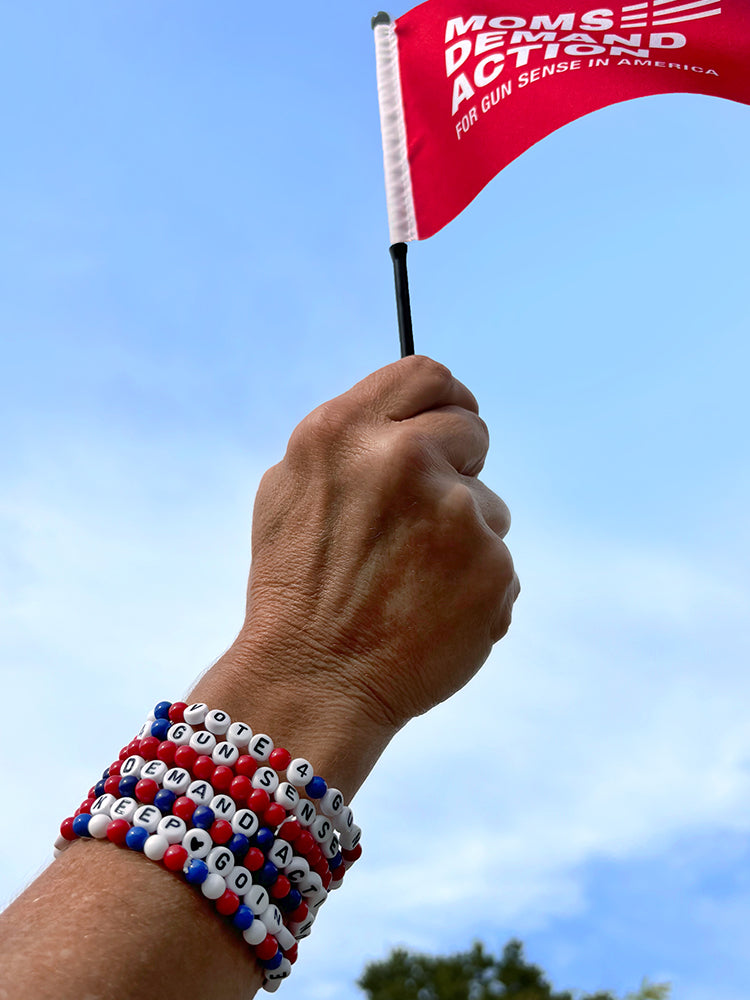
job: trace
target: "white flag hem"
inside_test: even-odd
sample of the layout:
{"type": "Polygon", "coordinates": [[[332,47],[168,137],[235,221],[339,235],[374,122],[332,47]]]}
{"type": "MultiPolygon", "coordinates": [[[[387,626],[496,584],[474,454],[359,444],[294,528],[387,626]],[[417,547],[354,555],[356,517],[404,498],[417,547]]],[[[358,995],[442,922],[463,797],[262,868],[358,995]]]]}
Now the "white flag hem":
{"type": "Polygon", "coordinates": [[[413,241],[418,239],[410,170],[408,159],[405,120],[402,97],[397,35],[393,23],[377,23],[374,28],[378,92],[383,150],[386,195],[391,244],[413,241]]]}

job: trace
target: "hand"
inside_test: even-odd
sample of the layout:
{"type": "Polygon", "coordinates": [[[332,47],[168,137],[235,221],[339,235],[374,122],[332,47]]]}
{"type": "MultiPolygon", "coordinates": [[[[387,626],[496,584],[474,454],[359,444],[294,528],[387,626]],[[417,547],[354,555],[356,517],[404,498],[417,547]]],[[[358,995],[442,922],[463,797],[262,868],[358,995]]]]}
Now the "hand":
{"type": "Polygon", "coordinates": [[[488,434],[471,393],[442,366],[424,357],[409,357],[372,374],[348,392],[316,409],[293,432],[285,458],[265,475],[257,495],[253,523],[253,555],[245,626],[240,639],[261,652],[272,683],[289,682],[323,695],[332,706],[354,697],[372,720],[394,729],[453,694],[475,673],[510,625],[512,607],[520,588],[504,538],[511,523],[506,505],[477,479],[487,453],[488,434]]]}

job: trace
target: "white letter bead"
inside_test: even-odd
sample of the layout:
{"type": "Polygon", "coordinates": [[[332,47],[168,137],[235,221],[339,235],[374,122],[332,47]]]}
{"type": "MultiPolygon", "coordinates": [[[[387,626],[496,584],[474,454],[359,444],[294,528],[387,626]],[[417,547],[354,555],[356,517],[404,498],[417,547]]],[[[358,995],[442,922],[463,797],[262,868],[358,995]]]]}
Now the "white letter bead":
{"type": "Polygon", "coordinates": [[[203,723],[209,708],[203,703],[196,703],[187,707],[183,714],[184,721],[191,726],[201,725],[203,723]]]}
{"type": "Polygon", "coordinates": [[[293,947],[295,942],[294,935],[290,932],[286,926],[283,923],[276,935],[279,945],[282,950],[286,951],[293,947]]]}
{"type": "Polygon", "coordinates": [[[143,757],[136,755],[132,755],[124,760],[121,766],[120,777],[133,777],[140,778],[141,770],[146,762],[143,757]]]}
{"type": "Polygon", "coordinates": [[[354,824],[350,828],[340,831],[340,836],[341,846],[347,850],[351,850],[355,848],[359,842],[362,833],[361,828],[354,824]]]}
{"type": "MultiPolygon", "coordinates": [[[[276,970],[268,970],[266,974],[267,978],[275,982],[274,991],[278,986],[279,984],[291,974],[292,968],[292,964],[287,958],[283,958],[281,963],[276,970]]],[[[292,940],[294,943],[294,939],[292,935],[292,940]]]]}
{"type": "Polygon", "coordinates": [[[334,832],[325,842],[321,844],[321,849],[325,857],[330,860],[335,857],[339,850],[340,845],[339,840],[334,832]]]}
{"type": "Polygon", "coordinates": [[[225,794],[218,794],[212,799],[209,805],[216,815],[216,819],[221,819],[230,822],[236,811],[236,805],[233,799],[229,796],[225,794]]]}
{"type": "Polygon", "coordinates": [[[243,932],[243,937],[248,944],[253,945],[258,945],[264,940],[267,935],[267,930],[264,924],[259,920],[254,920],[253,924],[243,932]]]}
{"type": "Polygon", "coordinates": [[[320,810],[327,816],[334,818],[340,813],[344,806],[344,799],[342,793],[338,790],[330,787],[320,801],[320,810]]]}
{"type": "Polygon", "coordinates": [[[152,717],[151,719],[147,719],[142,726],[136,735],[135,739],[141,739],[150,735],[151,726],[156,719],[152,717]]]}
{"type": "Polygon", "coordinates": [[[240,756],[240,752],[238,748],[231,743],[225,741],[217,744],[211,755],[213,763],[217,765],[233,766],[240,756]]]}
{"type": "Polygon", "coordinates": [[[162,815],[158,808],[152,805],[143,805],[135,811],[133,819],[133,825],[144,828],[151,834],[155,833],[162,818],[162,815]]]}
{"type": "Polygon", "coordinates": [[[224,879],[218,874],[214,873],[210,873],[205,880],[201,884],[201,890],[204,896],[211,900],[216,900],[220,898],[226,890],[226,884],[224,879]]]}
{"type": "Polygon", "coordinates": [[[247,809],[243,809],[236,812],[233,816],[231,820],[232,829],[235,834],[242,834],[248,838],[253,836],[257,831],[259,827],[259,821],[257,815],[251,810],[247,809]]]}
{"type": "Polygon", "coordinates": [[[111,820],[108,814],[100,813],[96,815],[93,815],[88,825],[88,831],[90,836],[96,839],[102,839],[106,838],[106,832],[111,820]]]}
{"type": "Polygon", "coordinates": [[[171,815],[167,815],[162,818],[157,827],[157,833],[167,841],[168,845],[177,844],[181,843],[187,832],[186,822],[177,816],[171,815]]]}
{"type": "Polygon", "coordinates": [[[281,804],[288,810],[293,810],[299,801],[299,794],[291,783],[287,782],[282,782],[274,793],[273,797],[276,802],[281,804]]]}
{"type": "Polygon", "coordinates": [[[243,900],[256,917],[260,916],[269,905],[269,895],[265,888],[259,885],[254,884],[244,895],[243,900]]]}
{"type": "Polygon", "coordinates": [[[354,818],[353,813],[350,807],[345,806],[341,811],[338,817],[337,827],[339,831],[350,828],[354,825],[354,818]]]}
{"type": "Polygon", "coordinates": [[[241,721],[232,723],[227,732],[227,741],[240,748],[246,748],[253,735],[251,727],[241,721]]]}
{"type": "Polygon", "coordinates": [[[150,779],[155,781],[160,784],[164,776],[169,769],[166,763],[158,759],[154,759],[145,764],[141,771],[140,779],[150,779]]]}
{"type": "Polygon", "coordinates": [[[189,786],[186,793],[187,797],[191,798],[197,805],[208,805],[214,797],[214,790],[212,786],[205,781],[199,780],[195,780],[189,786]]]}
{"type": "Polygon", "coordinates": [[[308,761],[302,758],[297,758],[292,760],[286,771],[287,780],[292,784],[298,787],[308,784],[314,774],[312,766],[308,761]]]}
{"type": "Polygon", "coordinates": [[[98,797],[91,807],[90,812],[92,816],[103,814],[108,817],[111,811],[111,807],[119,800],[113,795],[109,794],[103,794],[98,797]]]}
{"type": "Polygon", "coordinates": [[[294,885],[302,881],[309,875],[310,871],[309,864],[305,858],[298,856],[294,856],[288,866],[284,869],[284,873],[291,883],[294,885]]]}
{"type": "Polygon", "coordinates": [[[331,821],[325,817],[320,816],[310,825],[310,831],[315,839],[320,844],[324,843],[330,836],[333,831],[331,821]]]}
{"type": "Polygon", "coordinates": [[[117,800],[110,810],[110,815],[112,819],[123,819],[130,823],[139,804],[136,800],[130,797],[125,797],[117,800]]]}
{"type": "Polygon", "coordinates": [[[314,805],[308,799],[300,799],[293,812],[295,816],[303,827],[310,827],[317,817],[317,811],[314,805]]]}
{"type": "MultiPolygon", "coordinates": [[[[60,833],[55,840],[54,845],[54,850],[58,852],[62,852],[72,842],[66,840],[60,833]]],[[[57,854],[54,856],[57,857],[57,854]]]]}
{"type": "Polygon", "coordinates": [[[226,877],[227,887],[239,896],[243,896],[248,891],[252,884],[252,877],[249,870],[237,864],[232,870],[230,874],[226,877]]]}
{"type": "Polygon", "coordinates": [[[176,767],[172,767],[163,778],[163,787],[172,792],[178,796],[183,796],[192,782],[192,777],[188,771],[182,768],[176,767]]]}
{"type": "Polygon", "coordinates": [[[145,855],[150,859],[154,861],[161,861],[169,845],[169,841],[164,837],[157,834],[153,834],[145,842],[143,850],[145,855]]]}
{"type": "Polygon", "coordinates": [[[218,846],[213,849],[206,858],[206,863],[210,872],[219,874],[225,877],[230,874],[234,866],[234,855],[226,847],[218,846]]]}
{"type": "Polygon", "coordinates": [[[202,730],[195,733],[191,736],[189,746],[198,753],[208,755],[212,754],[217,742],[216,738],[212,733],[202,730]]]}
{"type": "Polygon", "coordinates": [[[276,839],[273,844],[267,855],[267,860],[271,862],[278,868],[283,868],[290,863],[294,856],[291,844],[281,839],[276,839]]]}
{"type": "Polygon", "coordinates": [[[303,923],[291,924],[290,929],[298,941],[310,936],[314,920],[308,917],[308,919],[303,923]]]}
{"type": "Polygon", "coordinates": [[[194,730],[184,722],[175,724],[168,730],[167,739],[171,742],[179,746],[188,746],[194,730]]]}
{"type": "Polygon", "coordinates": [[[270,795],[274,793],[279,785],[279,780],[277,772],[269,767],[259,767],[253,775],[251,779],[251,783],[253,788],[265,790],[270,795]]]}
{"type": "Polygon", "coordinates": [[[277,935],[278,931],[283,925],[281,913],[278,907],[274,904],[270,904],[261,915],[260,919],[265,925],[270,934],[277,935]]]}
{"type": "Polygon", "coordinates": [[[207,713],[204,721],[204,725],[207,730],[217,736],[223,736],[228,730],[231,723],[231,718],[227,713],[221,710],[212,710],[207,713]]]}
{"type": "Polygon", "coordinates": [[[259,761],[267,761],[274,748],[274,744],[271,738],[265,734],[257,734],[251,738],[248,744],[248,750],[249,754],[259,761]]]}
{"type": "Polygon", "coordinates": [[[208,831],[200,828],[195,828],[188,831],[183,838],[182,845],[188,853],[191,858],[206,858],[213,847],[213,841],[208,831]]]}

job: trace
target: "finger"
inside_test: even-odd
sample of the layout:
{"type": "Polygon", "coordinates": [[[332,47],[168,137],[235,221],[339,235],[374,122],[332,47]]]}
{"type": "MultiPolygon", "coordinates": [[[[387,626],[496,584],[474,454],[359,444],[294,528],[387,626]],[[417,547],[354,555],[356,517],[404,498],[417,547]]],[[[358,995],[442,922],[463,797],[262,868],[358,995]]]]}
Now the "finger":
{"type": "Polygon", "coordinates": [[[449,369],[427,357],[417,355],[404,358],[374,373],[355,385],[347,395],[358,406],[371,407],[387,418],[395,421],[406,420],[418,414],[438,407],[454,405],[478,413],[478,404],[472,393],[452,375],[449,369]]]}
{"type": "Polygon", "coordinates": [[[479,474],[484,464],[489,445],[489,433],[485,422],[474,412],[458,406],[445,406],[423,412],[405,422],[401,421],[397,426],[403,432],[425,436],[431,440],[433,452],[437,454],[459,473],[465,476],[475,476],[479,474]]]}

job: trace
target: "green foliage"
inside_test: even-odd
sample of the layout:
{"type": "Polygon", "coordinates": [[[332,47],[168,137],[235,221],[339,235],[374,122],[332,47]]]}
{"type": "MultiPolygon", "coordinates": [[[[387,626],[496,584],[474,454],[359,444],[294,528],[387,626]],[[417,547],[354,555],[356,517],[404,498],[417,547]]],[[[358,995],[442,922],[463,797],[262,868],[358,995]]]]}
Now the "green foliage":
{"type": "MultiPolygon", "coordinates": [[[[619,1000],[613,993],[579,994],[554,991],[540,968],[526,961],[522,943],[512,939],[505,947],[500,958],[488,954],[481,943],[476,943],[469,951],[446,956],[430,956],[397,949],[385,960],[368,964],[357,984],[370,1000],[619,1000]]],[[[627,995],[623,1000],[669,1000],[670,988],[668,984],[652,984],[645,980],[638,991],[627,995]]]]}

